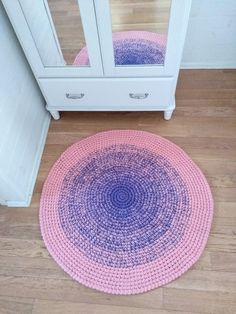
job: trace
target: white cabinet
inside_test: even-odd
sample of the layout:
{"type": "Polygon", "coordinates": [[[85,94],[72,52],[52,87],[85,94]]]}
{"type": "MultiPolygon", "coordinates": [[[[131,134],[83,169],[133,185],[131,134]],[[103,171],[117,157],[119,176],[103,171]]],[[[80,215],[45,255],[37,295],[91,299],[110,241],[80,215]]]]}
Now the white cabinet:
{"type": "Polygon", "coordinates": [[[18,0],[12,1],[2,0],[7,12],[45,98],[47,102],[47,108],[55,118],[59,118],[58,111],[117,110],[157,110],[165,111],[165,119],[170,119],[175,106],[174,97],[190,8],[191,0],[64,0],[18,0]]]}

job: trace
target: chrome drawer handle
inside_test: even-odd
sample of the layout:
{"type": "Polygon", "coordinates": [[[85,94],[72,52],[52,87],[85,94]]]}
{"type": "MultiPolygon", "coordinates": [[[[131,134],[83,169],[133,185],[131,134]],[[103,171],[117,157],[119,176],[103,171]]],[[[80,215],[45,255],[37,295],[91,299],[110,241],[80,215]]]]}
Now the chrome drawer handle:
{"type": "Polygon", "coordinates": [[[130,98],[137,99],[144,99],[148,97],[149,95],[149,93],[131,93],[129,94],[130,98]]]}
{"type": "Polygon", "coordinates": [[[86,95],[84,93],[76,94],[66,93],[66,97],[69,99],[80,99],[84,97],[86,95]]]}

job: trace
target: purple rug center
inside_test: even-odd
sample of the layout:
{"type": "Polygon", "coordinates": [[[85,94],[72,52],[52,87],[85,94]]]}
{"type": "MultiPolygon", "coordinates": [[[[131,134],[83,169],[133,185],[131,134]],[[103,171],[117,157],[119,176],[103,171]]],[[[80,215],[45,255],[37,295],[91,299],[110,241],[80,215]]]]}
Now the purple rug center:
{"type": "Polygon", "coordinates": [[[60,199],[58,205],[61,224],[67,238],[89,258],[100,264],[115,267],[131,267],[144,264],[159,258],[179,242],[183,236],[190,214],[188,190],[178,173],[165,158],[153,154],[149,151],[126,144],[114,145],[93,153],[89,158],[80,162],[71,168],[64,180],[60,199]],[[160,242],[159,246],[152,250],[152,244],[165,234],[165,241],[160,242]],[[149,254],[144,254],[146,249],[149,254]]]}
{"type": "Polygon", "coordinates": [[[115,65],[131,65],[160,64],[164,64],[165,52],[165,47],[157,44],[159,43],[139,38],[141,39],[134,39],[130,38],[132,39],[114,40],[113,45],[114,45],[115,65]]]}

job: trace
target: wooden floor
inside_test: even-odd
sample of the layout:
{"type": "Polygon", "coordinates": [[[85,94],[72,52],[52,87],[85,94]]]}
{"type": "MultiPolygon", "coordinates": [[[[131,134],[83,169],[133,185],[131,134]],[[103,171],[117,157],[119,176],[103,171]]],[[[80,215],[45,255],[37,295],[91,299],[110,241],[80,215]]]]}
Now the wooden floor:
{"type": "Polygon", "coordinates": [[[236,71],[214,71],[182,71],[177,90],[177,108],[171,121],[164,121],[162,113],[155,112],[133,113],[63,113],[60,121],[52,121],[31,206],[27,208],[0,208],[0,313],[49,314],[78,314],[162,314],[171,313],[180,314],[193,313],[232,314],[236,313],[236,71]],[[199,260],[191,269],[178,279],[163,287],[144,294],[133,296],[112,296],[85,287],[74,281],[58,267],[49,255],[41,238],[38,217],[40,195],[43,183],[53,163],[69,145],[83,138],[103,130],[127,128],[145,130],[164,136],[184,149],[201,168],[206,176],[211,187],[215,202],[215,211],[213,224],[207,247],[199,260]]]}

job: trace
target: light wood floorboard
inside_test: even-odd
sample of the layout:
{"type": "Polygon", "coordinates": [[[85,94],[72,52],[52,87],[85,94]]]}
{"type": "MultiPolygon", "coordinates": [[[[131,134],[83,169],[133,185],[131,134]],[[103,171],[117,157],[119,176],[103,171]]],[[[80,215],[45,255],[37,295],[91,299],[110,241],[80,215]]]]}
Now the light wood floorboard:
{"type": "Polygon", "coordinates": [[[27,208],[0,208],[0,313],[23,314],[119,314],[172,314],[201,313],[210,314],[236,314],[236,71],[226,70],[181,71],[177,92],[177,108],[170,121],[163,121],[163,113],[155,112],[88,113],[84,112],[64,112],[60,121],[52,121],[45,148],[31,206],[27,208]],[[63,151],[74,142],[100,131],[112,129],[128,129],[126,128],[150,131],[165,137],[183,148],[200,167],[206,176],[211,187],[215,203],[215,209],[212,230],[205,251],[197,263],[181,277],[165,286],[147,293],[134,296],[114,296],[98,292],[87,288],[74,281],[56,265],[48,253],[40,235],[38,213],[40,195],[43,184],[50,168],[63,151]]]}

